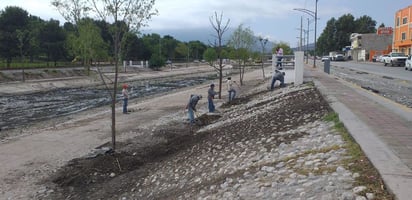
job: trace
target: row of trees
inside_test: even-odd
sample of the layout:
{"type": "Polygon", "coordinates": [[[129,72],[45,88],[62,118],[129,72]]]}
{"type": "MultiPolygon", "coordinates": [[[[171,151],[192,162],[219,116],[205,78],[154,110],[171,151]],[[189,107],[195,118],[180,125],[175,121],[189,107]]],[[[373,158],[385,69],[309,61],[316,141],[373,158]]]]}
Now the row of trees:
{"type": "MultiPolygon", "coordinates": [[[[61,26],[59,21],[51,19],[47,21],[43,20],[38,17],[31,15],[26,11],[21,8],[11,6],[4,9],[0,14],[0,52],[0,56],[5,62],[8,68],[12,62],[17,62],[21,63],[25,61],[31,62],[38,61],[54,62],[55,67],[58,61],[77,61],[84,65],[88,65],[91,61],[95,60],[114,61],[114,44],[112,33],[115,26],[104,21],[87,18],[76,19],[77,23],[67,22],[61,26]]],[[[207,46],[199,41],[181,42],[168,35],[162,37],[158,34],[149,34],[139,37],[134,31],[130,30],[124,22],[118,22],[120,27],[124,29],[120,43],[120,51],[121,60],[151,60],[154,65],[161,65],[159,59],[163,61],[167,59],[177,60],[200,59],[207,46]]]]}
{"type": "MultiPolygon", "coordinates": [[[[47,21],[43,20],[38,17],[31,15],[26,11],[18,7],[11,6],[0,12],[0,25],[2,28],[0,31],[0,56],[5,62],[8,68],[12,62],[22,63],[27,62],[44,61],[48,63],[52,62],[54,66],[57,66],[59,61],[79,63],[84,66],[89,66],[94,61],[109,61],[114,62],[114,42],[112,33],[116,25],[100,19],[98,20],[90,18],[73,17],[68,20],[62,26],[58,20],[51,19],[47,21]]],[[[175,62],[185,62],[189,60],[203,60],[205,51],[209,48],[218,52],[215,42],[208,44],[198,41],[182,42],[168,35],[162,37],[158,34],[146,34],[139,36],[136,31],[131,30],[126,23],[121,21],[117,24],[122,30],[120,44],[120,56],[119,60],[148,60],[153,68],[165,65],[165,61],[169,59],[175,62]]],[[[228,41],[230,42],[222,41],[221,48],[222,58],[237,58],[241,56],[245,62],[247,57],[256,60],[260,57],[260,50],[258,47],[257,39],[249,28],[245,28],[240,24],[228,41]],[[239,38],[242,32],[246,32],[249,39],[244,45],[240,43],[239,38]]],[[[286,49],[290,49],[287,43],[282,42],[278,45],[281,45],[286,49]]],[[[268,49],[267,53],[274,50],[268,49]]]]}
{"type": "MultiPolygon", "coordinates": [[[[354,15],[348,14],[345,15],[343,15],[337,19],[333,18],[327,21],[327,25],[319,37],[317,41],[317,47],[316,51],[317,55],[326,55],[328,52],[340,50],[345,47],[351,45],[350,38],[350,34],[355,33],[375,33],[377,22],[370,17],[365,15],[355,19],[354,15]]],[[[385,25],[381,23],[380,27],[384,27],[385,25]]]]}

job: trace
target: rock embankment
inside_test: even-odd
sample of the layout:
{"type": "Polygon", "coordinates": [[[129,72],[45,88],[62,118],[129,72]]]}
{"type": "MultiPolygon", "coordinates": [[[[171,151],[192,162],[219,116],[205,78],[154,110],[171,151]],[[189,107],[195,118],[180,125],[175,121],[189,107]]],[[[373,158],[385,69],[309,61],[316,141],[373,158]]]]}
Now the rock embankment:
{"type": "MultiPolygon", "coordinates": [[[[144,148],[147,155],[137,146],[139,138],[133,139],[137,144],[129,144],[122,151],[134,161],[139,163],[126,172],[116,172],[116,167],[104,173],[98,170],[82,174],[71,169],[82,169],[81,166],[70,165],[69,170],[61,172],[65,175],[74,173],[84,180],[69,180],[74,183],[89,182],[89,184],[71,184],[65,181],[60,194],[52,194],[59,197],[104,199],[109,197],[115,199],[314,199],[374,199],[376,195],[363,185],[356,185],[355,180],[362,175],[351,170],[350,156],[347,143],[343,139],[341,134],[335,130],[333,122],[324,122],[323,117],[331,112],[328,104],[313,86],[305,85],[300,87],[289,87],[273,91],[266,91],[261,88],[253,94],[244,96],[229,104],[225,103],[220,108],[220,118],[213,117],[214,121],[210,121],[204,126],[192,133],[188,133],[189,128],[175,125],[182,122],[180,118],[162,129],[150,133],[162,144],[144,148]],[[104,181],[98,182],[96,177],[106,177],[104,181]]],[[[124,159],[117,162],[130,167],[124,159]]],[[[96,167],[102,163],[89,163],[88,165],[96,167]]],[[[140,132],[135,134],[145,135],[140,132]]]]}

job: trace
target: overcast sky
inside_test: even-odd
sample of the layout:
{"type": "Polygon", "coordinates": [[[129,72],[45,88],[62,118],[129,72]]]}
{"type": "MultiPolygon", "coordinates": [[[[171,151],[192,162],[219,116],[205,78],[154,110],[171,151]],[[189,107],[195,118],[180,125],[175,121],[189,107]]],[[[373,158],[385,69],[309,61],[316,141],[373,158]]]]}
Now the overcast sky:
{"type": "MultiPolygon", "coordinates": [[[[143,31],[147,33],[151,32],[158,33],[162,35],[168,34],[179,40],[204,40],[209,37],[212,41],[214,33],[209,21],[209,17],[213,15],[215,11],[220,14],[222,11],[224,20],[230,19],[230,28],[236,28],[240,23],[249,28],[258,36],[263,36],[274,42],[284,41],[288,43],[292,46],[297,46],[300,34],[300,19],[303,15],[303,28],[307,30],[307,18],[313,18],[308,15],[293,9],[306,9],[311,11],[315,11],[315,0],[156,0],[155,7],[159,12],[159,16],[154,16],[148,25],[143,31]],[[181,38],[183,36],[178,32],[186,32],[185,38],[181,38]],[[190,37],[186,36],[189,32],[190,37]]],[[[325,27],[327,21],[333,17],[338,18],[343,15],[350,13],[356,18],[366,15],[377,21],[377,25],[383,23],[387,26],[393,26],[395,12],[412,4],[411,0],[318,0],[318,22],[317,35],[319,36],[325,27]]],[[[0,9],[3,10],[7,6],[18,6],[26,10],[31,14],[46,20],[51,18],[60,20],[62,25],[64,21],[60,15],[50,4],[51,0],[0,0],[0,9]]],[[[310,42],[313,42],[314,31],[314,23],[310,23],[310,42]]]]}

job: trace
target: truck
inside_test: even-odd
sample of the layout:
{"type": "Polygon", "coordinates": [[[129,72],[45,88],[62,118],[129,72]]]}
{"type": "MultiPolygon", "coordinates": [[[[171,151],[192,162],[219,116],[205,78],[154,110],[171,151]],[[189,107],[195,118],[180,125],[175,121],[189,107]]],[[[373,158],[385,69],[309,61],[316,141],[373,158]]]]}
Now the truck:
{"type": "Polygon", "coordinates": [[[388,56],[383,58],[384,66],[387,66],[389,64],[392,66],[396,66],[394,65],[401,66],[405,66],[405,61],[406,61],[408,57],[403,53],[399,52],[391,52],[388,56]]]}

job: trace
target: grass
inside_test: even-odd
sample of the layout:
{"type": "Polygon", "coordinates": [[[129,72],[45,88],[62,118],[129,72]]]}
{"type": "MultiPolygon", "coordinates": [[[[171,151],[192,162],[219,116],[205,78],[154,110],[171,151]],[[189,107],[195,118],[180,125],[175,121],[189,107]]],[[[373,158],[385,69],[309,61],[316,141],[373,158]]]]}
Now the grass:
{"type": "MultiPolygon", "coordinates": [[[[8,66],[7,68],[6,62],[2,61],[0,61],[0,69],[20,69],[24,68],[26,69],[45,68],[54,68],[54,62],[51,62],[51,61],[47,64],[48,63],[44,61],[26,62],[22,62],[16,61],[11,63],[9,68],[8,66]]],[[[55,67],[72,67],[77,66],[76,64],[69,62],[57,62],[57,66],[55,67]]]]}
{"type": "Polygon", "coordinates": [[[346,148],[348,152],[348,159],[344,161],[344,166],[347,166],[350,171],[358,173],[360,176],[355,179],[355,186],[365,186],[368,188],[366,190],[361,192],[360,195],[364,195],[367,193],[373,193],[377,199],[382,200],[391,200],[395,199],[393,194],[392,194],[387,190],[381,177],[379,173],[375,168],[370,161],[366,156],[359,145],[355,141],[351,135],[348,132],[344,125],[339,119],[338,113],[330,113],[324,117],[324,121],[333,122],[334,124],[334,129],[340,133],[342,137],[346,144],[346,148]]]}

